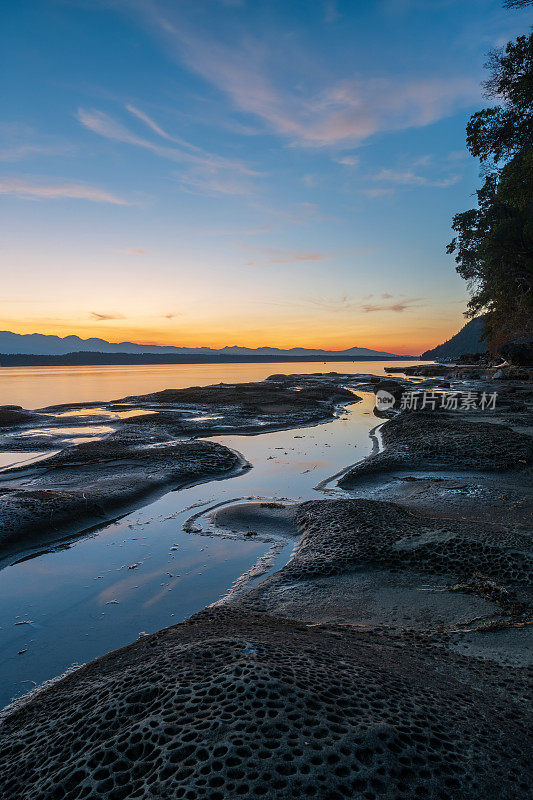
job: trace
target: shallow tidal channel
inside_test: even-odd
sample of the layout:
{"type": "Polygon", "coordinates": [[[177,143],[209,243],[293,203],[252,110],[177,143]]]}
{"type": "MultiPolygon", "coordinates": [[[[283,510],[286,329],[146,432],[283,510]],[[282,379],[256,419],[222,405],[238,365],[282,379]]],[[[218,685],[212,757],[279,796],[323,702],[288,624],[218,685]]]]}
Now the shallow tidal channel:
{"type": "Polygon", "coordinates": [[[246,531],[226,535],[186,532],[182,526],[191,516],[218,505],[253,499],[268,501],[298,501],[320,497],[334,489],[314,487],[370,453],[373,445],[369,433],[379,422],[373,414],[374,394],[358,393],[364,399],[345,408],[334,422],[265,434],[216,436],[209,438],[239,452],[253,467],[225,480],[211,481],[168,493],[152,503],[58,547],[33,552],[0,570],[0,709],[10,701],[71,668],[131,642],[142,636],[186,619],[190,615],[241,590],[249,588],[289,561],[296,540],[286,538],[273,549],[272,538],[246,531]],[[267,565],[262,571],[253,569],[258,562],[267,565]],[[242,581],[250,569],[254,577],[242,581]]]}

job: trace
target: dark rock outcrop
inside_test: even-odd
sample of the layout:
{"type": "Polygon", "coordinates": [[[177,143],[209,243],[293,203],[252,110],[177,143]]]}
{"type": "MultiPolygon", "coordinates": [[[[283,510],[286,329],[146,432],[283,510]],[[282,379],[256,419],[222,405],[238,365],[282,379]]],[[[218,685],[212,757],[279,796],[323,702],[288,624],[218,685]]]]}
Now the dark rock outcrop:
{"type": "Polygon", "coordinates": [[[533,367],[533,337],[529,336],[523,338],[510,340],[503,345],[500,349],[501,355],[508,361],[517,366],[528,367],[533,367]]]}

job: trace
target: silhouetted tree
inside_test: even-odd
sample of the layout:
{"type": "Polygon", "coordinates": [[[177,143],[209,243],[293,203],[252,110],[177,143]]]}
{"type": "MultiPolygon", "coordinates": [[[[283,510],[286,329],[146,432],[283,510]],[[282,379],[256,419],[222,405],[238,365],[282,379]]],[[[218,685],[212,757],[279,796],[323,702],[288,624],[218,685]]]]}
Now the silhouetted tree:
{"type": "Polygon", "coordinates": [[[494,349],[513,334],[533,331],[533,36],[519,36],[504,49],[491,52],[487,65],[491,75],[484,85],[489,95],[500,101],[499,105],[479,111],[471,117],[467,127],[467,145],[472,155],[479,157],[485,172],[484,184],[477,193],[478,207],[454,216],[452,226],[457,235],[448,246],[447,253],[454,253],[459,274],[468,281],[471,292],[467,317],[487,312],[485,334],[494,349]]]}

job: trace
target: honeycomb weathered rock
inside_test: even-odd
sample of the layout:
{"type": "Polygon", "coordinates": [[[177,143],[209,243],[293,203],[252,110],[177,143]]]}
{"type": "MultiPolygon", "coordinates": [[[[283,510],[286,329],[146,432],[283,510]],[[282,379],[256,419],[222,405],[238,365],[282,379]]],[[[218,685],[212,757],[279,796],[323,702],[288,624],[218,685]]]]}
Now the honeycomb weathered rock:
{"type": "Polygon", "coordinates": [[[110,800],[152,799],[227,800],[238,798],[298,798],[388,800],[431,798],[442,800],[514,800],[527,794],[523,671],[486,665],[413,640],[372,632],[324,630],[229,609],[217,609],[197,615],[190,622],[162,631],[88,665],[40,694],[0,724],[0,795],[7,800],[35,800],[99,798],[110,800]]]}

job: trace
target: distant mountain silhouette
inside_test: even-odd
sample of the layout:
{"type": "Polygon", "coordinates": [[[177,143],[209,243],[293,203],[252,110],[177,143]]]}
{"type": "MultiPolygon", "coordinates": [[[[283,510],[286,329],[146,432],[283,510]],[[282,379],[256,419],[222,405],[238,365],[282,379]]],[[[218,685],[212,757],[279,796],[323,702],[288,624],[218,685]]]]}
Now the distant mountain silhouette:
{"type": "Polygon", "coordinates": [[[275,356],[298,357],[307,357],[316,356],[318,360],[324,360],[331,356],[339,357],[344,356],[349,360],[359,357],[366,358],[414,358],[365,348],[354,347],[341,351],[301,348],[293,348],[286,350],[270,347],[248,348],[235,345],[217,349],[206,347],[194,348],[137,344],[129,342],[112,343],[100,338],[83,339],[74,335],[59,337],[54,335],[30,334],[22,335],[3,330],[0,334],[0,354],[16,354],[57,356],[83,352],[90,353],[126,354],[199,356],[208,357],[222,356],[270,357],[275,356]]]}
{"type": "Polygon", "coordinates": [[[480,316],[473,319],[469,322],[456,334],[450,339],[434,348],[423,353],[420,357],[425,360],[443,359],[444,358],[455,359],[466,353],[484,353],[487,349],[487,344],[481,338],[483,330],[484,320],[484,316],[480,316]]]}

